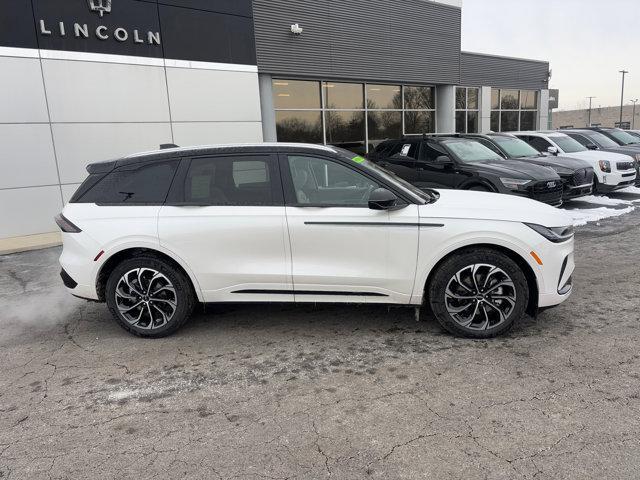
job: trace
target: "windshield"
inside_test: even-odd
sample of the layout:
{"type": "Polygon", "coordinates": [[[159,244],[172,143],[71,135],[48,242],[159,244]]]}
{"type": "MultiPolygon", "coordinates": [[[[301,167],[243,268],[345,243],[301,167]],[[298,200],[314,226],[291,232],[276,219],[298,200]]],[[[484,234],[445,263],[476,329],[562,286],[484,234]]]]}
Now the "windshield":
{"type": "Polygon", "coordinates": [[[446,147],[452,151],[459,160],[465,163],[470,163],[481,162],[491,160],[504,160],[503,158],[488,148],[478,142],[466,140],[452,140],[445,143],[446,147]]]}
{"type": "Polygon", "coordinates": [[[586,134],[587,138],[595,143],[602,148],[616,148],[620,146],[608,137],[599,132],[593,132],[586,134]]]}
{"type": "Polygon", "coordinates": [[[609,132],[613,137],[624,145],[640,143],[640,139],[637,138],[621,130],[609,130],[609,132]]]}
{"type": "Polygon", "coordinates": [[[549,137],[552,141],[558,145],[563,152],[568,153],[572,153],[585,151],[589,150],[571,137],[564,135],[561,136],[555,136],[549,137]]]}
{"type": "Polygon", "coordinates": [[[529,157],[540,156],[539,152],[524,141],[520,139],[511,137],[501,136],[491,136],[492,140],[504,150],[509,157],[514,158],[529,157]]]}

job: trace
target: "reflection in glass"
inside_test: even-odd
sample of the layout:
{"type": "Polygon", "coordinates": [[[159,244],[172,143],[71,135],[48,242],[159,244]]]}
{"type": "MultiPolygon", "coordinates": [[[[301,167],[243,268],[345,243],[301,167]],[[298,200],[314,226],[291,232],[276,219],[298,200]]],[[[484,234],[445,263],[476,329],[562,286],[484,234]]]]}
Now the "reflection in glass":
{"type": "Polygon", "coordinates": [[[317,143],[323,143],[322,126],[321,112],[307,111],[276,111],[276,124],[277,140],[280,142],[294,142],[317,143]]]}
{"type": "Polygon", "coordinates": [[[490,126],[491,131],[498,132],[500,131],[500,112],[498,111],[492,111],[491,113],[490,126]]]}
{"type": "Polygon", "coordinates": [[[405,86],[404,89],[404,109],[435,109],[434,91],[434,87],[427,87],[405,86]]]}
{"type": "Polygon", "coordinates": [[[458,111],[456,112],[455,113],[455,132],[458,133],[466,133],[466,112],[464,111],[458,111]]]}
{"type": "Polygon", "coordinates": [[[531,130],[535,130],[536,118],[536,113],[538,112],[532,111],[522,111],[520,114],[520,130],[525,131],[531,130]]]}
{"type": "Polygon", "coordinates": [[[491,109],[496,110],[500,108],[500,89],[492,88],[491,93],[491,109]]]}
{"type": "Polygon", "coordinates": [[[477,110],[479,105],[478,101],[479,93],[479,89],[475,88],[468,88],[467,91],[467,108],[471,110],[477,110]]]}
{"type": "Polygon", "coordinates": [[[364,84],[355,84],[335,82],[323,82],[322,86],[325,96],[325,108],[330,109],[364,109],[364,84]]]}
{"type": "Polygon", "coordinates": [[[367,108],[372,109],[402,109],[402,102],[401,87],[398,85],[367,85],[367,108]]]}
{"type": "Polygon", "coordinates": [[[274,79],[272,83],[273,91],[274,105],[275,109],[317,109],[321,108],[320,97],[320,83],[312,81],[284,80],[278,80],[274,79]]]}
{"type": "Polygon", "coordinates": [[[344,148],[352,151],[358,154],[365,154],[365,120],[363,111],[330,111],[326,113],[327,143],[328,144],[344,148]]]}
{"type": "Polygon", "coordinates": [[[402,135],[402,112],[398,111],[378,111],[374,112],[368,112],[367,120],[368,124],[369,149],[375,148],[382,140],[389,139],[399,139],[402,135]]]}
{"type": "Polygon", "coordinates": [[[466,88],[462,87],[456,87],[456,104],[455,108],[458,109],[466,109],[466,103],[467,105],[466,96],[466,88]]]}
{"type": "Polygon", "coordinates": [[[519,90],[501,90],[501,109],[519,109],[519,90]]]}
{"type": "Polygon", "coordinates": [[[427,111],[406,111],[404,115],[405,125],[405,133],[410,134],[433,133],[435,130],[435,113],[427,111]]]}
{"type": "Polygon", "coordinates": [[[518,131],[518,112],[508,111],[501,111],[500,131],[504,132],[513,131],[518,131]]]}
{"type": "Polygon", "coordinates": [[[469,111],[468,113],[467,111],[467,133],[477,133],[478,131],[478,112],[473,111],[469,111]]]}
{"type": "Polygon", "coordinates": [[[529,109],[529,110],[537,108],[537,91],[526,90],[522,90],[520,94],[521,95],[520,102],[521,109],[529,109]]]}

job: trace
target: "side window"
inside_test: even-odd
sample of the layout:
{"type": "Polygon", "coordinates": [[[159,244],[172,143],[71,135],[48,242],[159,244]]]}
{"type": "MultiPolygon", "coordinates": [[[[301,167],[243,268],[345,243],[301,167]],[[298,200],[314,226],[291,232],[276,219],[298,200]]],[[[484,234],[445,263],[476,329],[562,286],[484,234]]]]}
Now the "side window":
{"type": "Polygon", "coordinates": [[[179,160],[149,163],[135,167],[129,166],[117,168],[108,174],[75,201],[77,203],[92,203],[116,205],[140,204],[145,205],[162,205],[165,200],[178,166],[179,160]]]}
{"type": "Polygon", "coordinates": [[[388,152],[388,156],[398,155],[410,158],[417,159],[418,147],[419,144],[415,142],[410,143],[408,142],[404,143],[400,142],[395,144],[393,148],[388,152]]]}
{"type": "Polygon", "coordinates": [[[274,190],[272,183],[271,162],[269,157],[255,157],[239,156],[221,157],[194,158],[191,162],[184,181],[184,202],[198,205],[221,206],[266,206],[275,205],[274,190]]]}
{"type": "Polygon", "coordinates": [[[570,133],[565,133],[569,136],[584,146],[592,145],[594,143],[590,141],[590,140],[583,136],[578,134],[570,133]]]}
{"type": "Polygon", "coordinates": [[[553,145],[543,138],[539,137],[537,137],[531,136],[533,137],[529,137],[528,143],[539,151],[542,152],[546,152],[548,148],[552,146],[553,145]]]}
{"type": "Polygon", "coordinates": [[[303,156],[288,156],[288,162],[293,184],[295,201],[299,205],[330,206],[367,206],[369,195],[372,191],[379,187],[379,184],[360,173],[345,166],[330,160],[320,158],[303,156]]]}
{"type": "Polygon", "coordinates": [[[484,146],[488,148],[500,156],[504,158],[506,156],[500,151],[501,150],[497,147],[491,142],[483,138],[476,138],[475,140],[482,144],[484,146]]]}
{"type": "Polygon", "coordinates": [[[434,144],[425,143],[422,144],[422,148],[420,152],[420,160],[428,162],[435,162],[436,158],[443,155],[447,155],[446,151],[441,147],[434,144]]]}

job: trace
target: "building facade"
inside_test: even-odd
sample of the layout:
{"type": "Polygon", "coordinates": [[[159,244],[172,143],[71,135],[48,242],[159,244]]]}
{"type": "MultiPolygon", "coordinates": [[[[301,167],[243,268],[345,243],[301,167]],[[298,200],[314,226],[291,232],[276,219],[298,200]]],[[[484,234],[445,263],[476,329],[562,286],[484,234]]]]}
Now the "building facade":
{"type": "MultiPolygon", "coordinates": [[[[594,106],[591,110],[590,115],[588,109],[554,111],[552,121],[554,129],[565,127],[584,127],[589,125],[589,117],[591,125],[607,127],[614,127],[620,120],[620,106],[609,106],[605,107],[599,106],[594,106]]],[[[628,122],[630,128],[640,128],[640,106],[626,105],[623,107],[622,118],[622,122],[628,122]]]]}
{"type": "Polygon", "coordinates": [[[382,140],[406,134],[461,131],[524,130],[548,124],[548,63],[460,51],[461,3],[453,0],[0,0],[0,239],[56,231],[53,219],[86,175],[85,164],[155,148],[164,142],[182,145],[271,141],[304,141],[339,145],[364,154],[382,140]]]}

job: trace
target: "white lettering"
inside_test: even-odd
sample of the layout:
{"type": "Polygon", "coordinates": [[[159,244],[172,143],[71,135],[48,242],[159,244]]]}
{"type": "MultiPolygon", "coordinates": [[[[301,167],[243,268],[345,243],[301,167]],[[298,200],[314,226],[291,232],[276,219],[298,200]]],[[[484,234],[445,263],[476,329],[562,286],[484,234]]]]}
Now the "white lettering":
{"type": "Polygon", "coordinates": [[[140,38],[139,33],[137,29],[135,29],[134,32],[134,42],[137,43],[144,43],[144,41],[140,38]]]}
{"type": "Polygon", "coordinates": [[[83,38],[88,38],[89,34],[89,32],[87,24],[81,25],[75,22],[74,27],[74,31],[75,37],[79,38],[81,34],[85,37],[83,38]]]}
{"type": "Polygon", "coordinates": [[[160,45],[160,33],[158,32],[153,32],[149,31],[148,34],[148,43],[150,44],[154,44],[160,45]]]}
{"type": "Polygon", "coordinates": [[[44,20],[40,20],[40,30],[43,35],[51,35],[51,31],[46,28],[44,20]]]}
{"type": "Polygon", "coordinates": [[[97,27],[95,33],[96,33],[96,37],[101,40],[106,40],[110,37],[106,33],[107,27],[102,25],[97,27]]]}
{"type": "Polygon", "coordinates": [[[59,22],[59,29],[61,37],[66,35],[65,26],[64,22],[59,22]]]}
{"type": "Polygon", "coordinates": [[[113,34],[116,39],[117,40],[121,42],[127,41],[128,37],[128,33],[124,28],[118,27],[120,28],[116,28],[113,34]]]}

